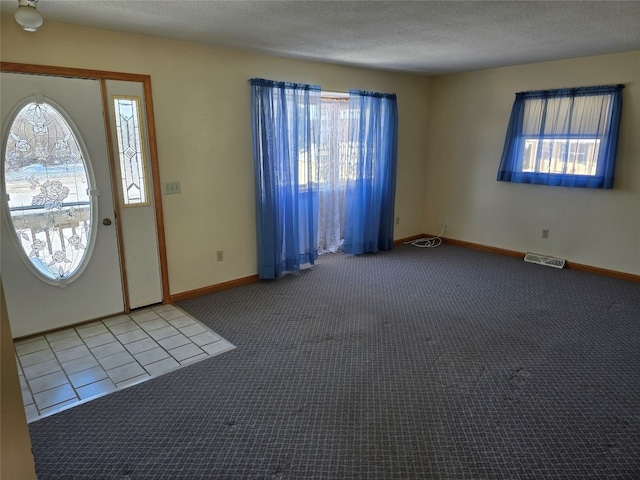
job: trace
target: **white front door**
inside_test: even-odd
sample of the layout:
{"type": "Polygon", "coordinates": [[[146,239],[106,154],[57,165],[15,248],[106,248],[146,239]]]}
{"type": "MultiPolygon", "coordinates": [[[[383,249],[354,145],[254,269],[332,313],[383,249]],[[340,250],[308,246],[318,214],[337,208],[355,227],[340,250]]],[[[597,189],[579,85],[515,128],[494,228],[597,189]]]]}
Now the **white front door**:
{"type": "MultiPolygon", "coordinates": [[[[23,211],[31,215],[52,216],[46,209],[57,210],[56,214],[69,216],[64,228],[55,225],[47,231],[44,219],[42,228],[23,229],[15,218],[17,207],[10,208],[10,196],[3,189],[1,231],[1,261],[0,266],[12,332],[16,338],[122,312],[124,308],[122,281],[111,177],[100,81],[93,80],[8,73],[0,73],[2,96],[0,105],[3,134],[2,154],[4,163],[7,144],[23,142],[25,150],[31,147],[16,134],[14,139],[7,131],[17,105],[23,105],[26,98],[35,98],[37,103],[50,101],[61,108],[79,137],[78,142],[86,151],[84,160],[92,174],[86,189],[78,185],[75,203],[70,201],[70,189],[46,173],[82,165],[53,161],[46,152],[35,153],[43,157],[43,161],[27,166],[21,177],[14,157],[13,178],[25,181],[23,191],[13,185],[14,197],[21,195],[31,196],[24,204],[23,211]],[[89,255],[77,274],[67,278],[64,269],[72,262],[66,258],[79,253],[89,255]],[[59,255],[56,259],[49,258],[34,267],[34,260],[40,259],[48,251],[59,255]],[[43,279],[37,268],[53,270],[53,279],[43,279]],[[80,212],[90,203],[94,206],[90,218],[80,212]],[[44,177],[30,176],[38,168],[46,172],[44,177]]],[[[31,121],[38,134],[58,126],[31,121]]],[[[66,148],[66,137],[60,141],[60,148],[66,148]]],[[[3,177],[3,187],[8,180],[3,177]]]]}

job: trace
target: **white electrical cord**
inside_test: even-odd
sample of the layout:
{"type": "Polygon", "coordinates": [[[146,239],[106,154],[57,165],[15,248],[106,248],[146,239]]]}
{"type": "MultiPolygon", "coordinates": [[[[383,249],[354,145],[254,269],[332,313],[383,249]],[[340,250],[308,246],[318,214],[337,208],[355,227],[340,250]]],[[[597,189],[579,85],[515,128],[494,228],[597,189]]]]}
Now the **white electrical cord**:
{"type": "Polygon", "coordinates": [[[442,243],[441,235],[442,235],[446,227],[446,222],[442,227],[441,232],[435,237],[425,237],[409,241],[403,243],[410,244],[416,247],[423,248],[434,248],[438,246],[442,243]]]}

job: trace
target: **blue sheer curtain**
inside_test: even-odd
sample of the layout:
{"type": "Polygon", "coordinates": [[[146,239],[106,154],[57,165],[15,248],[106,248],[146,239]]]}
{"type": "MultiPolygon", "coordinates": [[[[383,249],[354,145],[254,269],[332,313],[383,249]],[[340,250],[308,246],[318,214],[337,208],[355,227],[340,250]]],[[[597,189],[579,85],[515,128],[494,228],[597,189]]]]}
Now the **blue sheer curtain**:
{"type": "Polygon", "coordinates": [[[251,79],[253,137],[258,245],[258,274],[260,279],[274,279],[286,272],[297,271],[303,264],[313,264],[317,258],[317,168],[320,116],[320,86],[279,82],[262,79],[251,79]]]}
{"type": "Polygon", "coordinates": [[[524,92],[517,93],[512,110],[497,179],[503,181],[573,187],[598,188],[612,188],[613,184],[618,135],[622,104],[622,85],[603,86],[524,92]]]}
{"type": "Polygon", "coordinates": [[[344,253],[349,254],[373,253],[378,251],[391,249],[393,245],[394,207],[397,164],[397,133],[398,123],[397,102],[395,94],[387,94],[350,90],[349,95],[350,106],[349,111],[349,162],[347,174],[346,211],[344,253]]]}

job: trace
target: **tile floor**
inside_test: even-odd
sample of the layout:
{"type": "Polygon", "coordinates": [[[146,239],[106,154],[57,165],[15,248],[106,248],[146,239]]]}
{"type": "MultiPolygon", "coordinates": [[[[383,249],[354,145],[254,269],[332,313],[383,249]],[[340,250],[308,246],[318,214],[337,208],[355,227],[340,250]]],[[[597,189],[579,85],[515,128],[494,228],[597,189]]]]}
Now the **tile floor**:
{"type": "Polygon", "coordinates": [[[229,350],[236,347],[184,312],[173,305],[162,305],[134,311],[128,315],[122,315],[14,342],[24,404],[28,422],[33,421],[117,390],[133,385],[192,363],[229,350]]]}

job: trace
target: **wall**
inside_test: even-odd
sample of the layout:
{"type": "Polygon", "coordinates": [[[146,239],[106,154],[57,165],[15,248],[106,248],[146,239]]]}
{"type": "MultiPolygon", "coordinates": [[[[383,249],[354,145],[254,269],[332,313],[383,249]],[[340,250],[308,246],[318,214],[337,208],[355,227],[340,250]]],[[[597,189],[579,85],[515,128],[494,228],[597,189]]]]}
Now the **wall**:
{"type": "Polygon", "coordinates": [[[0,478],[26,480],[36,479],[34,460],[31,450],[31,444],[22,397],[7,310],[1,280],[0,282],[0,316],[1,330],[0,337],[1,343],[0,347],[1,383],[0,387],[1,397],[1,417],[0,421],[1,431],[0,444],[1,448],[0,463],[0,478]]]}
{"type": "Polygon", "coordinates": [[[450,222],[445,235],[452,238],[522,252],[529,251],[559,256],[575,263],[640,275],[640,115],[640,51],[518,66],[437,77],[432,79],[429,102],[428,153],[424,231],[438,233],[446,216],[450,222]],[[496,182],[496,176],[515,92],[532,90],[625,83],[614,190],[577,189],[496,182]],[[548,239],[540,238],[543,227],[550,230],[548,239]]]}
{"type": "Polygon", "coordinates": [[[161,181],[181,181],[182,194],[163,197],[171,294],[176,294],[256,274],[255,217],[248,78],[258,77],[319,84],[326,90],[345,91],[352,88],[398,93],[400,120],[399,157],[396,209],[400,222],[395,231],[396,240],[423,232],[439,233],[444,216],[451,221],[444,236],[517,251],[531,251],[559,256],[577,263],[640,275],[640,124],[640,51],[432,77],[371,70],[289,59],[165,39],[46,22],[36,34],[24,33],[9,16],[2,16],[0,57],[5,61],[151,74],[153,84],[161,181]],[[611,83],[626,83],[615,190],[604,191],[512,184],[495,181],[514,93],[518,91],[611,83]],[[224,262],[215,262],[215,250],[224,249],[224,262]],[[540,239],[543,227],[551,230],[548,240],[540,239]]]}
{"type": "Polygon", "coordinates": [[[151,75],[155,112],[161,181],[181,181],[182,194],[163,197],[170,289],[172,295],[256,274],[256,240],[249,79],[255,77],[318,84],[325,90],[346,91],[350,88],[397,93],[400,122],[396,216],[400,216],[400,224],[396,226],[395,237],[402,238],[422,232],[425,170],[428,78],[422,76],[362,69],[282,58],[198,44],[46,22],[36,34],[22,31],[11,16],[2,16],[0,57],[4,61],[147,74],[151,75]],[[215,250],[224,250],[224,262],[216,262],[215,250]]]}

